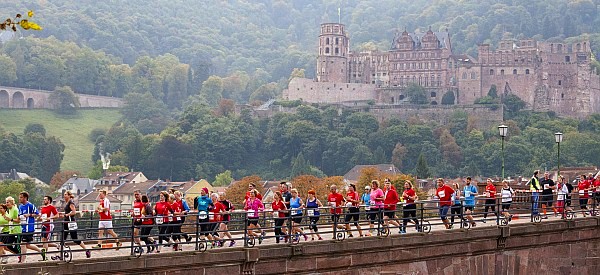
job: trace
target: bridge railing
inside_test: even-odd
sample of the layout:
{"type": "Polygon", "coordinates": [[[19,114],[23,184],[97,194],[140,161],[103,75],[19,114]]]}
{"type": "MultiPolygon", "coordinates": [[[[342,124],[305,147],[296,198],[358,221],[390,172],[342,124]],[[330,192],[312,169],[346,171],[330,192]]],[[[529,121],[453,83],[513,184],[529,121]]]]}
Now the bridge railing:
{"type": "MultiPolygon", "coordinates": [[[[508,203],[507,198],[476,196],[473,203],[462,198],[451,202],[448,207],[441,207],[438,199],[416,201],[412,204],[402,203],[382,206],[368,205],[289,209],[284,211],[260,210],[256,216],[254,211],[239,210],[219,213],[193,212],[185,215],[132,217],[122,216],[112,218],[113,229],[119,236],[98,237],[98,213],[81,213],[76,222],[66,222],[58,219],[35,222],[32,241],[27,244],[39,247],[47,246],[53,248],[44,252],[45,257],[70,262],[74,253],[84,253],[92,246],[97,246],[94,250],[126,249],[129,254],[139,257],[145,252],[162,250],[166,245],[178,250],[184,245],[190,245],[194,250],[201,251],[236,243],[248,247],[259,245],[265,241],[289,245],[309,240],[330,239],[342,241],[350,237],[368,236],[385,237],[397,233],[409,233],[426,234],[432,230],[470,229],[480,223],[489,223],[493,226],[508,226],[513,221],[519,219],[525,222],[541,222],[549,212],[564,220],[596,215],[600,193],[577,195],[518,192],[508,203]],[[70,238],[75,231],[79,239],[87,246],[79,246],[70,238]],[[51,230],[41,231],[42,224],[46,229],[53,225],[51,230]],[[46,233],[50,233],[48,240],[42,238],[46,233]],[[223,215],[229,215],[226,221],[223,215]],[[97,242],[103,242],[98,248],[97,242]]],[[[26,245],[24,234],[11,235],[4,229],[0,246],[4,257],[14,257],[26,255],[38,255],[43,254],[30,248],[26,253],[21,253],[20,247],[26,245]]],[[[7,228],[21,224],[11,224],[7,228]]]]}

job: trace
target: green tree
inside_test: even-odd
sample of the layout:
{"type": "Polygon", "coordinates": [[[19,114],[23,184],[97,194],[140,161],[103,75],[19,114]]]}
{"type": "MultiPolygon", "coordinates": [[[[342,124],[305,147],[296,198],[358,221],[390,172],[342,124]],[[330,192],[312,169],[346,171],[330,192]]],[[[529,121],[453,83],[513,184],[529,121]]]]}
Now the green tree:
{"type": "Polygon", "coordinates": [[[27,125],[24,130],[24,134],[27,135],[37,133],[45,137],[46,133],[46,129],[45,128],[42,124],[36,123],[31,123],[27,125]]]}
{"type": "Polygon", "coordinates": [[[218,174],[217,175],[213,183],[213,186],[228,186],[233,180],[232,174],[230,170],[227,170],[223,172],[218,174]]]}
{"type": "Polygon", "coordinates": [[[53,107],[56,112],[60,114],[75,114],[77,110],[80,106],[79,100],[71,88],[67,86],[62,87],[57,87],[54,91],[49,97],[48,99],[50,103],[53,107]]]}
{"type": "Polygon", "coordinates": [[[0,68],[2,68],[0,71],[0,86],[9,86],[14,83],[17,79],[16,64],[11,58],[6,55],[2,54],[0,54],[0,68]]]}
{"type": "Polygon", "coordinates": [[[441,103],[443,105],[454,105],[455,103],[455,96],[454,91],[448,91],[443,95],[441,103]]]}
{"type": "Polygon", "coordinates": [[[427,164],[427,161],[424,156],[422,152],[418,158],[416,167],[415,168],[415,173],[418,178],[425,179],[430,177],[430,170],[427,164]]]}
{"type": "Polygon", "coordinates": [[[207,80],[202,83],[202,87],[200,91],[200,95],[205,98],[210,106],[216,106],[222,98],[223,88],[223,81],[220,77],[212,75],[207,80]]]}
{"type": "Polygon", "coordinates": [[[426,104],[430,103],[428,102],[425,89],[421,86],[417,84],[411,83],[405,90],[405,95],[410,99],[408,99],[410,103],[415,104],[426,104]]]}
{"type": "Polygon", "coordinates": [[[492,84],[488,92],[487,96],[488,96],[494,99],[497,98],[498,98],[498,94],[496,85],[492,84]]]}

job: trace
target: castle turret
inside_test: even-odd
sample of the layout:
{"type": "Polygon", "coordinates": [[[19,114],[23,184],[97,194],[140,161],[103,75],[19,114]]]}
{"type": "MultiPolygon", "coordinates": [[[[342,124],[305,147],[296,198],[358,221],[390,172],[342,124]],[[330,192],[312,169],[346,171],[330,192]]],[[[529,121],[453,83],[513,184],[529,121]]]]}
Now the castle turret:
{"type": "Polygon", "coordinates": [[[317,82],[348,82],[348,66],[349,40],[343,24],[335,23],[323,23],[321,27],[319,38],[319,54],[317,60],[317,82]]]}

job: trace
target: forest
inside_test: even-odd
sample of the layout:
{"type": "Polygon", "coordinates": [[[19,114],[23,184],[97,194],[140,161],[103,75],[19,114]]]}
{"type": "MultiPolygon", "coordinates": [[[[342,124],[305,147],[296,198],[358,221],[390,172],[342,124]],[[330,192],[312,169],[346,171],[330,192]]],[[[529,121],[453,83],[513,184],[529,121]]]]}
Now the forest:
{"type": "MultiPolygon", "coordinates": [[[[113,164],[145,173],[150,178],[181,180],[206,177],[210,182],[224,173],[236,179],[257,173],[264,179],[281,179],[306,174],[322,177],[342,175],[356,164],[393,163],[403,172],[419,176],[500,175],[501,151],[497,129],[474,129],[472,117],[457,111],[446,126],[416,121],[389,120],[381,122],[366,112],[342,112],[331,107],[301,105],[295,114],[282,113],[270,118],[253,118],[249,112],[234,113],[236,104],[258,104],[278,96],[291,77],[314,77],[319,23],[340,21],[348,26],[352,49],[388,49],[395,32],[424,30],[449,31],[454,52],[477,56],[477,43],[495,44],[501,39],[530,37],[539,40],[568,41],[584,37],[589,38],[595,54],[600,53],[600,0],[420,0],[416,1],[396,0],[285,1],[281,0],[230,1],[93,1],[89,0],[21,1],[0,0],[4,15],[30,10],[36,10],[36,21],[45,28],[39,32],[17,32],[15,38],[1,43],[0,51],[0,85],[52,90],[71,89],[77,93],[123,97],[127,106],[121,110],[123,119],[109,128],[96,130],[89,138],[96,143],[95,151],[83,157],[96,162],[100,151],[113,153],[113,164]]],[[[597,114],[581,121],[557,117],[553,114],[514,110],[506,117],[510,135],[506,140],[506,174],[510,176],[527,175],[534,169],[556,168],[556,148],[553,132],[560,131],[566,134],[561,149],[561,163],[566,166],[598,165],[600,118],[597,114]]],[[[3,142],[16,148],[32,137],[3,133],[3,142]]],[[[2,159],[10,158],[10,150],[0,151],[2,159]]],[[[35,168],[45,178],[52,173],[35,168]]],[[[18,152],[26,159],[28,152],[18,152]]],[[[49,169],[58,172],[58,165],[49,169]]]]}

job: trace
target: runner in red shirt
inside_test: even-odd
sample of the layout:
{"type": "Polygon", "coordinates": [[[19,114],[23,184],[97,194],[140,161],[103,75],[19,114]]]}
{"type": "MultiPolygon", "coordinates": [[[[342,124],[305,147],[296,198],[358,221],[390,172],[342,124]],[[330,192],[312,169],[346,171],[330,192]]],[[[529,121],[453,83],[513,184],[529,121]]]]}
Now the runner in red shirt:
{"type": "Polygon", "coordinates": [[[141,235],[140,239],[146,244],[147,249],[147,253],[150,253],[156,249],[157,249],[157,245],[153,238],[150,235],[154,223],[153,214],[153,210],[150,203],[147,195],[142,195],[141,200],[144,205],[141,215],[145,218],[142,218],[141,230],[141,235]]]}
{"type": "Polygon", "coordinates": [[[594,191],[593,195],[596,203],[595,204],[596,207],[599,203],[600,205],[600,172],[595,178],[593,181],[592,185],[594,189],[594,191]]]}
{"type": "Polygon", "coordinates": [[[401,225],[395,220],[395,213],[397,205],[399,198],[397,193],[394,187],[389,179],[385,179],[384,184],[384,225],[388,226],[388,223],[392,224],[398,227],[401,225]]]}
{"type": "MultiPolygon", "coordinates": [[[[256,184],[254,183],[250,183],[249,186],[248,190],[245,195],[244,201],[244,205],[246,201],[250,196],[250,193],[251,191],[256,189],[256,184]]],[[[262,201],[263,198],[259,191],[256,197],[257,198],[262,201]]]]}
{"type": "Polygon", "coordinates": [[[449,222],[447,218],[447,214],[452,204],[451,198],[454,191],[450,186],[445,185],[443,178],[437,178],[437,185],[438,187],[436,191],[436,195],[439,199],[439,213],[440,217],[443,222],[446,229],[450,229],[449,222]]]}
{"type": "Polygon", "coordinates": [[[169,222],[168,217],[172,212],[171,206],[168,202],[169,194],[164,191],[160,193],[159,200],[160,201],[155,204],[154,211],[156,214],[155,221],[159,229],[159,246],[157,246],[156,252],[159,253],[161,246],[164,240],[169,244],[173,243],[172,242],[169,235],[169,222]]]}
{"type": "Polygon", "coordinates": [[[405,202],[403,209],[403,224],[400,231],[400,234],[406,234],[406,227],[409,221],[411,216],[415,224],[417,231],[420,231],[419,223],[416,214],[416,206],[415,202],[418,198],[413,188],[412,182],[406,180],[404,184],[404,191],[402,195],[405,202]]]}
{"type": "Polygon", "coordinates": [[[342,213],[342,209],[344,202],[344,198],[341,194],[337,192],[337,186],[335,185],[331,185],[330,188],[331,193],[328,196],[328,204],[331,208],[331,219],[334,223],[333,227],[334,231],[333,239],[335,239],[336,226],[335,226],[337,223],[337,229],[344,229],[343,225],[338,224],[340,215],[342,213]]]}
{"type": "Polygon", "coordinates": [[[223,239],[223,232],[219,231],[221,220],[222,222],[222,216],[221,212],[225,212],[225,205],[219,201],[219,195],[216,193],[212,193],[211,196],[214,205],[213,209],[209,211],[209,231],[213,233],[209,234],[213,236],[213,247],[220,246],[218,247],[223,247],[224,244],[223,239]]]}
{"type": "Polygon", "coordinates": [[[272,204],[272,212],[275,223],[275,229],[276,243],[279,243],[281,236],[285,238],[285,242],[287,242],[287,235],[282,232],[282,228],[286,219],[286,214],[287,207],[283,201],[283,197],[280,191],[276,191],[274,197],[272,204]]]}
{"type": "Polygon", "coordinates": [[[141,200],[141,191],[139,190],[135,190],[134,193],[134,197],[135,199],[133,205],[133,215],[132,215],[134,226],[134,232],[133,230],[134,238],[134,242],[141,247],[140,230],[142,222],[142,210],[144,207],[144,205],[141,200]]]}
{"type": "Polygon", "coordinates": [[[495,215],[496,215],[496,188],[491,178],[487,178],[487,184],[485,188],[484,195],[486,196],[485,203],[483,218],[482,222],[485,223],[488,214],[488,210],[491,208],[492,212],[489,212],[495,215]]]}
{"type": "Polygon", "coordinates": [[[587,214],[588,210],[587,203],[588,205],[589,193],[588,191],[591,189],[590,182],[586,179],[586,175],[581,175],[580,180],[578,184],[577,189],[579,196],[580,209],[582,210],[584,218],[587,214]]]}
{"type": "Polygon", "coordinates": [[[47,241],[51,240],[52,233],[54,230],[54,224],[53,219],[59,217],[58,211],[52,204],[52,197],[46,195],[43,200],[43,205],[40,211],[41,215],[37,218],[42,221],[41,231],[42,233],[43,250],[46,252],[49,246],[55,247],[58,249],[58,245],[54,243],[50,243],[47,241]]]}
{"type": "Polygon", "coordinates": [[[99,204],[97,210],[100,219],[98,227],[98,234],[99,238],[98,239],[97,248],[102,248],[102,238],[104,237],[104,233],[110,234],[116,241],[117,251],[122,245],[118,239],[118,235],[114,232],[113,228],[112,217],[110,213],[110,202],[107,197],[107,193],[104,189],[99,192],[99,204]]]}
{"type": "Polygon", "coordinates": [[[345,223],[346,231],[349,232],[348,238],[353,237],[351,230],[350,223],[351,220],[354,220],[354,224],[358,231],[361,238],[363,235],[361,228],[359,224],[360,212],[359,206],[360,204],[360,200],[359,195],[356,191],[356,186],[353,184],[349,184],[348,189],[346,196],[346,204],[348,212],[345,217],[345,223]]]}

